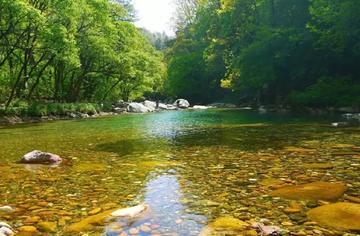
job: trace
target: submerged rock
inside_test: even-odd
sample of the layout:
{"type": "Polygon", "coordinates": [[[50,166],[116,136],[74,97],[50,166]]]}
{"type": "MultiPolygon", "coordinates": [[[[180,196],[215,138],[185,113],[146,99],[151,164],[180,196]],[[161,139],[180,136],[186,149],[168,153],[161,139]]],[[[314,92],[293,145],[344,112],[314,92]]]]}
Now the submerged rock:
{"type": "Polygon", "coordinates": [[[350,203],[334,203],[336,204],[331,204],[318,207],[311,210],[307,213],[308,217],[313,221],[317,222],[322,226],[336,229],[341,230],[360,230],[360,204],[350,203]]]}
{"type": "Polygon", "coordinates": [[[38,225],[39,229],[44,232],[56,232],[57,230],[57,224],[54,222],[39,222],[38,225]]]}
{"type": "Polygon", "coordinates": [[[30,164],[58,164],[62,162],[62,158],[59,156],[55,154],[35,150],[31,152],[24,155],[20,161],[21,163],[30,164]]]}
{"type": "Polygon", "coordinates": [[[174,102],[174,106],[176,106],[176,107],[184,109],[184,108],[188,108],[190,107],[190,103],[186,100],[184,99],[179,99],[174,102]]]}
{"type": "Polygon", "coordinates": [[[347,188],[346,188],[345,184],[341,183],[316,182],[315,182],[312,183],[299,185],[284,187],[274,191],[269,194],[273,196],[282,197],[287,199],[300,200],[320,200],[335,201],[341,197],[342,197],[347,188]]]}
{"type": "Polygon", "coordinates": [[[261,223],[256,223],[251,226],[258,231],[257,232],[261,233],[260,234],[260,235],[267,236],[271,236],[280,235],[280,231],[281,231],[280,227],[276,226],[267,226],[261,223]]]}
{"type": "Polygon", "coordinates": [[[90,230],[95,226],[104,224],[105,221],[110,217],[113,210],[109,210],[99,214],[88,217],[84,219],[65,228],[65,232],[69,233],[73,233],[86,231],[90,230]]]}
{"type": "Polygon", "coordinates": [[[240,232],[246,230],[249,226],[249,224],[245,222],[230,216],[224,216],[226,217],[222,217],[218,218],[203,228],[199,235],[200,236],[223,235],[221,234],[225,232],[228,233],[232,232],[233,233],[240,232]]]}
{"type": "Polygon", "coordinates": [[[140,204],[140,205],[132,207],[121,209],[115,211],[111,213],[111,216],[118,217],[126,217],[131,218],[139,216],[139,215],[144,213],[150,208],[145,204],[140,204]]]}
{"type": "Polygon", "coordinates": [[[134,207],[118,209],[119,210],[109,210],[86,218],[78,222],[71,225],[65,229],[65,232],[70,233],[81,232],[90,230],[95,226],[99,225],[103,225],[105,221],[109,220],[113,218],[125,218],[131,220],[131,219],[139,217],[149,209],[149,207],[145,204],[141,204],[139,205],[134,207]]]}

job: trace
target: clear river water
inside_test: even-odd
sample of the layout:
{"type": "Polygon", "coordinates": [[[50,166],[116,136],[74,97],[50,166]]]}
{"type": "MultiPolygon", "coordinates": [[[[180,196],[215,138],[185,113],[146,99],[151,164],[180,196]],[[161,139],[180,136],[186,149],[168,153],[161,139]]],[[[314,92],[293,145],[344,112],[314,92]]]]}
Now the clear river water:
{"type": "MultiPolygon", "coordinates": [[[[37,232],[18,231],[20,235],[170,235],[203,235],[204,227],[220,217],[240,220],[249,224],[256,222],[279,226],[285,235],[289,232],[300,235],[328,235],[357,234],[346,229],[341,230],[317,224],[307,218],[306,212],[310,209],[327,203],[321,200],[294,200],[271,196],[272,191],[282,186],[301,184],[319,181],[341,182],[347,185],[346,196],[360,197],[360,128],[334,128],[329,125],[333,118],[310,117],[294,115],[259,114],[255,112],[235,110],[206,110],[202,111],[180,111],[110,117],[85,120],[60,121],[34,124],[20,124],[0,128],[0,206],[7,205],[13,207],[14,212],[0,212],[0,220],[9,223],[16,230],[24,226],[34,226],[37,232]],[[17,163],[23,155],[33,149],[56,153],[66,160],[58,166],[25,165],[17,163]],[[144,216],[125,220],[114,219],[110,222],[103,219],[102,214],[113,209],[133,206],[145,202],[149,207],[149,212],[144,216]],[[78,229],[69,233],[66,228],[80,222],[78,229]],[[283,210],[295,205],[301,210],[291,212],[283,210]]],[[[257,235],[250,228],[239,232],[222,233],[218,235],[257,235]]],[[[343,196],[337,201],[347,201],[343,196]]]]}

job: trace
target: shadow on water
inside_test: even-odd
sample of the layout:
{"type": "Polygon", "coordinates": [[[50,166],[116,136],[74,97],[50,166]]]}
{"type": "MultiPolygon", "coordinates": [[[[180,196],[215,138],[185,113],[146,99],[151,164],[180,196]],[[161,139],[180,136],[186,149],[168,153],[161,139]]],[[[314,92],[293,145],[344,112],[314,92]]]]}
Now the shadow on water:
{"type": "Polygon", "coordinates": [[[95,150],[100,151],[116,153],[122,156],[137,154],[157,152],[167,150],[167,151],[195,147],[211,147],[222,146],[245,151],[255,151],[264,150],[269,148],[276,149],[281,149],[287,146],[295,145],[300,142],[307,139],[315,138],[316,132],[313,130],[325,130],[329,128],[319,126],[315,127],[310,125],[308,129],[304,129],[304,125],[299,126],[293,125],[268,125],[248,126],[236,127],[238,126],[207,128],[196,128],[179,130],[171,132],[162,132],[162,135],[157,135],[152,137],[129,139],[122,139],[116,142],[103,143],[95,146],[95,150]]]}

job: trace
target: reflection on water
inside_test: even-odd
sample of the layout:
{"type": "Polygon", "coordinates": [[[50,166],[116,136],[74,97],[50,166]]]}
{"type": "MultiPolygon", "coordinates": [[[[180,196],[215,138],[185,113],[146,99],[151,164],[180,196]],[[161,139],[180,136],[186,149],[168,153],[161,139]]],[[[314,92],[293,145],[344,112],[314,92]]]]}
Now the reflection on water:
{"type": "MultiPolygon", "coordinates": [[[[166,234],[191,235],[198,235],[207,220],[205,216],[188,213],[191,212],[186,206],[179,201],[183,196],[180,185],[176,176],[170,173],[152,177],[146,185],[144,195],[144,202],[150,207],[150,212],[139,219],[134,219],[130,222],[123,219],[118,219],[118,221],[107,226],[105,233],[109,236],[114,236],[119,234],[119,227],[123,233],[124,232],[130,234],[131,230],[138,230],[140,235],[166,234]],[[144,232],[140,229],[149,227],[149,231],[144,232]]],[[[167,172],[173,173],[173,169],[167,172]]],[[[155,174],[150,173],[150,176],[155,174]]]]}
{"type": "Polygon", "coordinates": [[[206,111],[170,112],[141,115],[129,115],[91,120],[67,121],[6,127],[0,128],[0,206],[9,205],[16,210],[10,213],[0,212],[0,221],[9,222],[16,230],[25,225],[36,227],[39,235],[63,235],[67,227],[79,222],[87,221],[74,235],[100,235],[105,231],[109,235],[124,235],[131,232],[140,235],[197,235],[203,227],[221,217],[231,217],[248,222],[264,220],[270,224],[281,226],[285,232],[297,233],[301,235],[340,235],[351,230],[336,230],[309,223],[307,211],[326,202],[301,200],[296,202],[287,199],[270,196],[271,191],[282,186],[322,181],[329,182],[344,182],[348,187],[345,197],[338,199],[343,202],[360,198],[360,128],[333,128],[328,126],[329,121],[321,118],[271,115],[260,115],[252,112],[219,110],[206,111]],[[144,202],[152,209],[146,217],[124,222],[118,221],[110,223],[95,220],[97,215],[115,209],[137,205],[144,202]],[[66,161],[57,167],[28,166],[17,163],[21,156],[34,149],[57,153],[66,161]],[[43,228],[44,222],[52,224],[53,230],[43,228]]]}

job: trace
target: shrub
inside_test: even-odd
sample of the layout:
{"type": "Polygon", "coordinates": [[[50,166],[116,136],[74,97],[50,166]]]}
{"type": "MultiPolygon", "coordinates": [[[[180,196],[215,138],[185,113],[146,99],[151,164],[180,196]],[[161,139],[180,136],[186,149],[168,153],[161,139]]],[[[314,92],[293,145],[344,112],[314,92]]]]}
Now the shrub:
{"type": "Polygon", "coordinates": [[[333,107],[349,106],[360,107],[360,85],[353,82],[350,78],[346,77],[322,77],[316,83],[312,85],[302,92],[296,92],[291,95],[291,100],[294,105],[308,106],[313,107],[324,107],[335,106],[333,107]]]}

